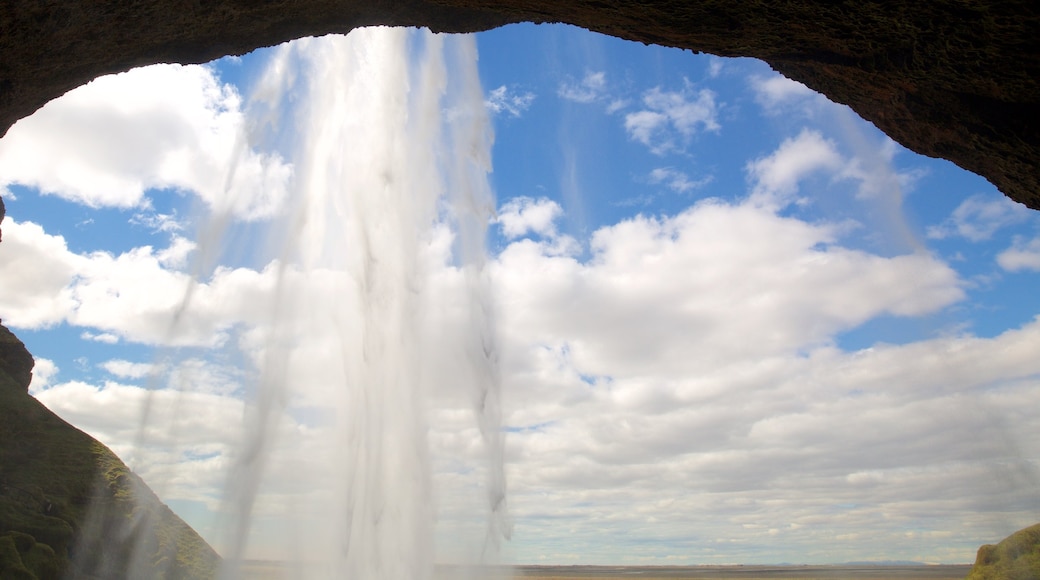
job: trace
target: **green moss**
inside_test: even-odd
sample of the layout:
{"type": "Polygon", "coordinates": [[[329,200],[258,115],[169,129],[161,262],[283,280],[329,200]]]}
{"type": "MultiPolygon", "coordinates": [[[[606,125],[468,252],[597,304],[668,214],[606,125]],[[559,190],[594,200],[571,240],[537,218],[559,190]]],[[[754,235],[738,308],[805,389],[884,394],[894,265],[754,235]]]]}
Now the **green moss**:
{"type": "Polygon", "coordinates": [[[39,543],[31,535],[20,532],[10,532],[0,537],[0,578],[32,578],[38,580],[58,580],[61,576],[61,562],[53,550],[45,544],[39,543]]]}
{"type": "Polygon", "coordinates": [[[984,545],[979,549],[975,563],[966,580],[1040,580],[1040,523],[1013,533],[996,545],[984,545]]]}
{"type": "Polygon", "coordinates": [[[125,577],[132,571],[139,577],[201,579],[215,577],[220,559],[208,544],[154,495],[142,480],[105,446],[59,418],[26,393],[26,386],[13,378],[0,363],[0,580],[11,578],[104,578],[125,577]]]}
{"type": "Polygon", "coordinates": [[[29,570],[40,580],[58,580],[62,575],[62,561],[50,546],[42,543],[35,543],[30,549],[22,558],[25,567],[29,570]]]}

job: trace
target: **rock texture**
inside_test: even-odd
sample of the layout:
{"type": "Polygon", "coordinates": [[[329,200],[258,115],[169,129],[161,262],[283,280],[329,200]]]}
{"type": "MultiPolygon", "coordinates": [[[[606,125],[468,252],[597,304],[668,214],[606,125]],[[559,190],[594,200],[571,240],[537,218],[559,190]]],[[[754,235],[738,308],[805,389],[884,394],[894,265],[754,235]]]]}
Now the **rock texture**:
{"type": "Polygon", "coordinates": [[[1020,530],[1009,536],[996,545],[985,544],[979,548],[976,561],[966,580],[1040,580],[1040,523],[1036,525],[1020,530]]]}
{"type": "Polygon", "coordinates": [[[136,475],[105,446],[59,418],[27,393],[34,361],[22,343],[4,327],[0,325],[0,578],[41,579],[73,578],[78,579],[139,578],[213,579],[220,559],[210,546],[155,496],[136,475]]]}
{"type": "Polygon", "coordinates": [[[703,51],[725,56],[750,56],[765,60],[782,73],[848,105],[908,148],[926,155],[944,157],[991,180],[1005,194],[1035,209],[1040,209],[1040,4],[1030,0],[921,0],[910,2],[799,0],[301,0],[7,0],[0,12],[0,132],[57,96],[100,75],[156,62],[200,62],[303,36],[347,31],[359,26],[379,24],[429,27],[438,31],[469,32],[519,21],[568,23],[631,40],[703,51]]]}

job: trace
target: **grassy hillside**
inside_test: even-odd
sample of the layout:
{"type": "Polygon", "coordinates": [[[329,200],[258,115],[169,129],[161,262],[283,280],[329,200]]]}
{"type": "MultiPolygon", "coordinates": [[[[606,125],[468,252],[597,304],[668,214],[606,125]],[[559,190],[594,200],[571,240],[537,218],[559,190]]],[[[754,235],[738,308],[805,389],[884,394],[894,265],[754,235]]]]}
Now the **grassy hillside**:
{"type": "Polygon", "coordinates": [[[1020,530],[1009,536],[996,545],[984,545],[979,549],[976,561],[966,580],[1040,580],[1040,523],[1036,525],[1020,530]]]}
{"type": "Polygon", "coordinates": [[[220,558],[200,536],[164,505],[130,469],[105,446],[53,414],[27,392],[31,359],[20,341],[0,325],[0,578],[49,579],[65,578],[100,579],[132,577],[190,579],[215,577],[220,558]]]}

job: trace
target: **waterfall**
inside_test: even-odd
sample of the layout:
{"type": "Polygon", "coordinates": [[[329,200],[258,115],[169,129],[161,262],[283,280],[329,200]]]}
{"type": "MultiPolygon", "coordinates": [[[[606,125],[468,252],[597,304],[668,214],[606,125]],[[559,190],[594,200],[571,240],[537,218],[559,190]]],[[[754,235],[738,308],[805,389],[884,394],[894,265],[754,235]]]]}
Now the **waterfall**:
{"type": "MultiPolygon", "coordinates": [[[[445,37],[400,29],[358,29],[349,35],[300,40],[278,48],[258,83],[251,107],[253,125],[243,147],[272,133],[291,145],[285,153],[294,166],[294,191],[288,206],[265,235],[268,245],[258,249],[273,282],[265,300],[256,303],[258,324],[239,333],[238,346],[257,371],[250,384],[243,444],[230,475],[223,511],[225,577],[238,577],[254,534],[278,532],[296,563],[291,577],[391,579],[422,579],[433,575],[435,510],[427,434],[428,392],[452,389],[469,400],[487,452],[484,473],[488,519],[484,550],[487,558],[508,530],[493,299],[485,259],[485,232],[495,204],[489,186],[491,132],[476,67],[476,45],[472,37],[445,37]],[[463,305],[457,333],[435,328],[442,305],[435,303],[429,253],[448,223],[452,241],[453,305],[463,305]],[[422,363],[452,340],[461,361],[451,384],[429,385],[435,378],[422,363]],[[272,469],[289,470],[298,485],[292,490],[269,485],[272,469]]],[[[200,236],[200,256],[220,253],[206,246],[221,243],[219,231],[200,236]]]]}

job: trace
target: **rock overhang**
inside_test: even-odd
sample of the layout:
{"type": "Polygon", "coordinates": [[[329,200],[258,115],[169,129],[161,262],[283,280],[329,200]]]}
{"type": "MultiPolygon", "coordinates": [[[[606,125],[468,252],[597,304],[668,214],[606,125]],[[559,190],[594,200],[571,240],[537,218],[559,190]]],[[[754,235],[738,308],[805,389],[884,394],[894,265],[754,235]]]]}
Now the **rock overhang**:
{"type": "Polygon", "coordinates": [[[1034,209],[1040,209],[1040,52],[1040,5],[1029,1],[928,0],[904,3],[749,0],[644,0],[640,2],[617,0],[404,0],[392,3],[381,0],[218,0],[62,1],[12,0],[0,15],[0,133],[50,100],[98,76],[158,62],[199,63],[300,37],[344,32],[365,25],[425,26],[441,32],[474,32],[516,22],[562,22],[627,39],[725,56],[748,56],[764,60],[781,73],[847,105],[907,148],[931,157],[943,157],[990,180],[1004,194],[1034,209]]]}

